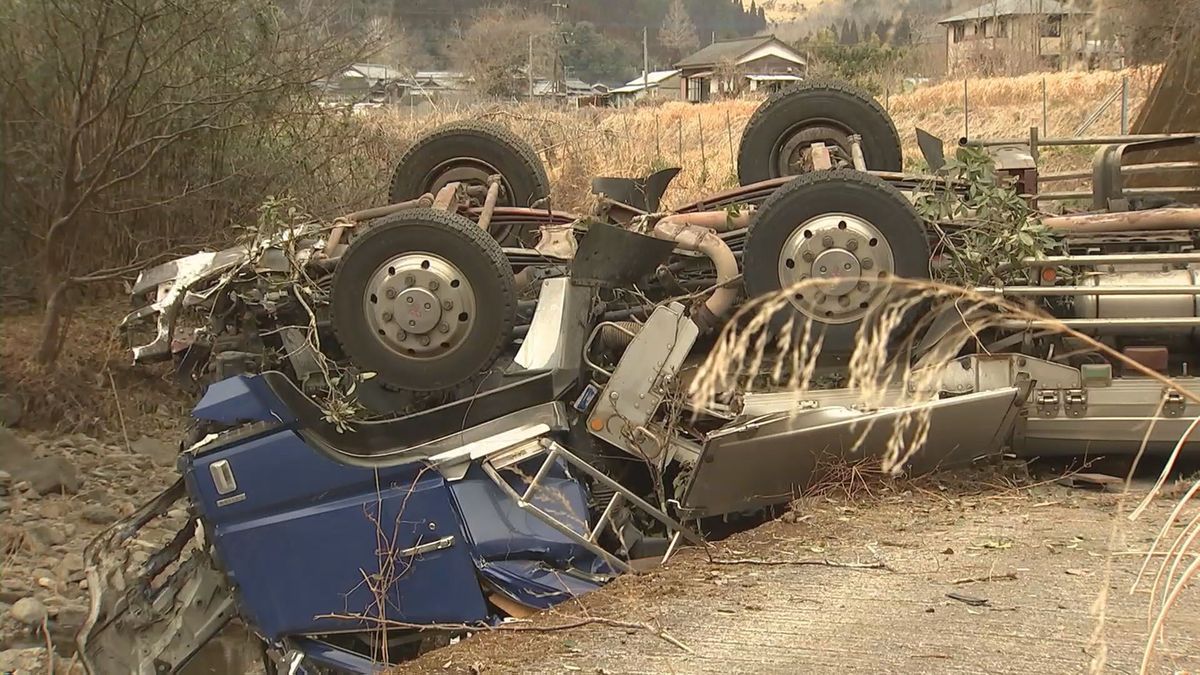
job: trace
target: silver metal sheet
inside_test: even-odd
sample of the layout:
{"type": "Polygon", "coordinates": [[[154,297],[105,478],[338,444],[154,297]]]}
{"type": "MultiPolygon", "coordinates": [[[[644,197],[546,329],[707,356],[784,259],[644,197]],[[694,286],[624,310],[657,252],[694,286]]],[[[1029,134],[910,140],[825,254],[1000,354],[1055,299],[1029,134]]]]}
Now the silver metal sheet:
{"type": "Polygon", "coordinates": [[[530,327],[515,358],[517,364],[529,370],[540,370],[558,366],[562,356],[561,345],[564,335],[563,326],[564,314],[566,310],[566,293],[570,283],[569,278],[560,278],[548,279],[542,282],[537,305],[530,327]]]}
{"type": "MultiPolygon", "coordinates": [[[[1039,410],[1033,402],[1027,405],[1027,416],[1013,445],[1013,451],[1022,457],[1113,454],[1130,455],[1137,453],[1149,430],[1148,451],[1161,452],[1172,450],[1185,433],[1192,420],[1200,415],[1200,406],[1181,398],[1177,404],[1160,407],[1166,393],[1163,383],[1148,378],[1114,378],[1108,386],[1087,388],[1080,390],[1086,396],[1076,415],[1067,415],[1064,409],[1039,410]]],[[[1173,380],[1181,388],[1200,394],[1200,378],[1178,377],[1173,380]]],[[[1185,452],[1200,452],[1200,434],[1194,433],[1184,447],[1185,452]]]]}
{"type": "Polygon", "coordinates": [[[905,412],[927,407],[931,416],[928,440],[904,468],[913,473],[967,463],[979,457],[997,453],[1015,425],[1020,390],[1015,386],[871,412],[862,412],[843,407],[827,407],[790,414],[779,414],[725,429],[709,437],[685,491],[683,505],[687,517],[702,517],[755,509],[790,500],[820,476],[820,467],[836,459],[854,460],[881,455],[896,424],[905,412]],[[858,443],[859,453],[850,454],[858,443]]]}
{"type": "Polygon", "coordinates": [[[698,327],[684,312],[683,306],[678,303],[657,307],[626,349],[612,377],[600,394],[589,418],[588,427],[590,433],[638,457],[658,459],[664,450],[661,434],[656,434],[649,426],[650,420],[665,396],[668,385],[689,353],[699,333],[698,327]]]}

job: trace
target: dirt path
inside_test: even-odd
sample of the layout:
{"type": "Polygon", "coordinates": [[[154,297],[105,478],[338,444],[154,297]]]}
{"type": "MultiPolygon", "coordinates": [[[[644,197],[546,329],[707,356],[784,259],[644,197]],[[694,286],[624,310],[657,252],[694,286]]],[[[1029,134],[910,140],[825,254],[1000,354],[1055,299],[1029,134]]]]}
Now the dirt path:
{"type": "MultiPolygon", "coordinates": [[[[775,521],[722,542],[719,558],[773,561],[826,560],[860,564],[883,563],[887,569],[856,569],[794,564],[709,564],[697,550],[684,551],[665,568],[641,577],[626,577],[582,601],[536,619],[536,625],[549,626],[594,617],[654,626],[669,638],[641,628],[596,624],[555,632],[495,632],[423,656],[410,670],[418,672],[591,672],[596,673],[797,672],[1084,673],[1105,648],[1105,672],[1137,673],[1146,639],[1148,594],[1129,592],[1143,556],[1174,502],[1160,498],[1137,523],[1116,518],[1118,497],[1055,486],[963,492],[934,482],[900,492],[893,488],[857,501],[821,499],[798,508],[798,522],[775,521]],[[1107,586],[1101,643],[1090,639],[1098,624],[1092,605],[1107,586]],[[977,607],[946,596],[949,592],[988,603],[977,607]]],[[[1192,587],[1174,611],[1165,647],[1160,648],[1151,673],[1200,670],[1200,594],[1192,587]]]]}

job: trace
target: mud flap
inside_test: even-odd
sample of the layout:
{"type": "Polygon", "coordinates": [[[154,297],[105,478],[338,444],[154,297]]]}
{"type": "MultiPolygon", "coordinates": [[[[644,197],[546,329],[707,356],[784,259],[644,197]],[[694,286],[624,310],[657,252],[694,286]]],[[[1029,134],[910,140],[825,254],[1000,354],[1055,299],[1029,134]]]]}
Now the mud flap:
{"type": "Polygon", "coordinates": [[[185,495],[182,478],[128,518],[111,527],[91,542],[85,551],[88,585],[91,601],[89,614],[76,639],[80,659],[89,673],[105,675],[127,673],[142,675],[177,672],[195,653],[225,626],[237,612],[225,575],[215,568],[205,549],[195,520],[190,517],[169,542],[141,563],[135,555],[144,544],[137,536],[150,522],[163,517],[185,495]]]}
{"type": "Polygon", "coordinates": [[[854,460],[881,456],[895,425],[909,412],[926,406],[931,416],[927,441],[905,468],[914,474],[967,463],[977,458],[995,453],[1012,432],[1020,399],[1018,386],[934,400],[917,406],[889,408],[867,413],[840,406],[770,415],[710,435],[683,495],[683,511],[689,519],[756,509],[789,501],[820,477],[820,467],[832,460],[854,460]]]}

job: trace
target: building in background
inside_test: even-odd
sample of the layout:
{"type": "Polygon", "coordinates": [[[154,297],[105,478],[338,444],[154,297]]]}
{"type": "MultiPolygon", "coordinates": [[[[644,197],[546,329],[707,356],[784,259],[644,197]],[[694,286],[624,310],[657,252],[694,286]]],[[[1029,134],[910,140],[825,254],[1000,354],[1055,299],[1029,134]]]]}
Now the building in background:
{"type": "Polygon", "coordinates": [[[642,99],[667,101],[680,99],[681,93],[678,70],[651,71],[646,77],[640,76],[619,87],[613,88],[608,91],[609,104],[615,107],[627,107],[642,99]]]}
{"type": "Polygon", "coordinates": [[[675,66],[680,72],[680,97],[691,102],[704,102],[715,96],[733,96],[748,90],[770,90],[801,79],[807,73],[807,62],[804,56],[772,34],[747,38],[716,41],[677,62],[675,66]]]}
{"type": "Polygon", "coordinates": [[[1016,74],[1040,70],[1063,70],[1077,68],[1120,67],[1119,48],[1113,45],[1102,46],[1088,37],[1088,22],[1092,12],[1055,0],[993,0],[966,12],[945,18],[938,22],[945,30],[945,48],[947,71],[951,76],[971,74],[1016,74]]]}

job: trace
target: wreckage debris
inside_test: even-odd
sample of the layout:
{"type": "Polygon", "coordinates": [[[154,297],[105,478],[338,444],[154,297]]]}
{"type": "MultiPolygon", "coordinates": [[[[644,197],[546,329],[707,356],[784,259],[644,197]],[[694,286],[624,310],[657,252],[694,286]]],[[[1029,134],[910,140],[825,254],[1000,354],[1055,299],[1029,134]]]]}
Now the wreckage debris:
{"type": "MultiPolygon", "coordinates": [[[[1197,327],[1197,255],[1169,236],[1152,252],[1109,233],[1046,233],[1013,185],[980,186],[1019,219],[1009,252],[1030,252],[979,270],[952,237],[971,239],[972,222],[941,222],[913,205],[962,205],[963,178],[903,176],[894,127],[871,97],[842,85],[812,84],[767,100],[741,142],[748,184],[666,213],[659,202],[676,170],[641,178],[597,178],[597,208],[586,214],[552,210],[545,171],[527,143],[486,123],[439,128],[404,154],[389,189],[394,204],[325,223],[278,223],[246,246],[200,253],[142,272],[132,291],[141,304],[122,322],[128,332],[151,329],[133,348],[135,361],[172,360],[181,384],[202,392],[180,453],[139,440],[139,450],[159,464],[177,461],[179,481],[95,539],[84,556],[93,604],[77,643],[91,672],[138,671],[182,663],[234,615],[254,628],[276,669],[312,664],[370,673],[382,626],[396,642],[393,661],[431,646],[425,628],[486,626],[571,599],[703,541],[692,526],[707,519],[755,514],[805,491],[829,460],[879,458],[889,470],[915,472],[966,464],[990,456],[1136,450],[1145,436],[1152,452],[1175,444],[1200,403],[1200,388],[1169,382],[1143,363],[1147,340],[1166,371],[1190,359],[1187,339],[1197,327]],[[846,134],[809,119],[811,96],[835,101],[842,118],[862,122],[846,134]],[[962,290],[932,280],[934,251],[974,281],[962,290]],[[152,555],[134,545],[151,528],[171,532],[152,555]]],[[[1005,151],[998,173],[1026,176],[1025,160],[1005,151]]],[[[953,593],[946,597],[976,607],[989,601],[953,593]]]]}

